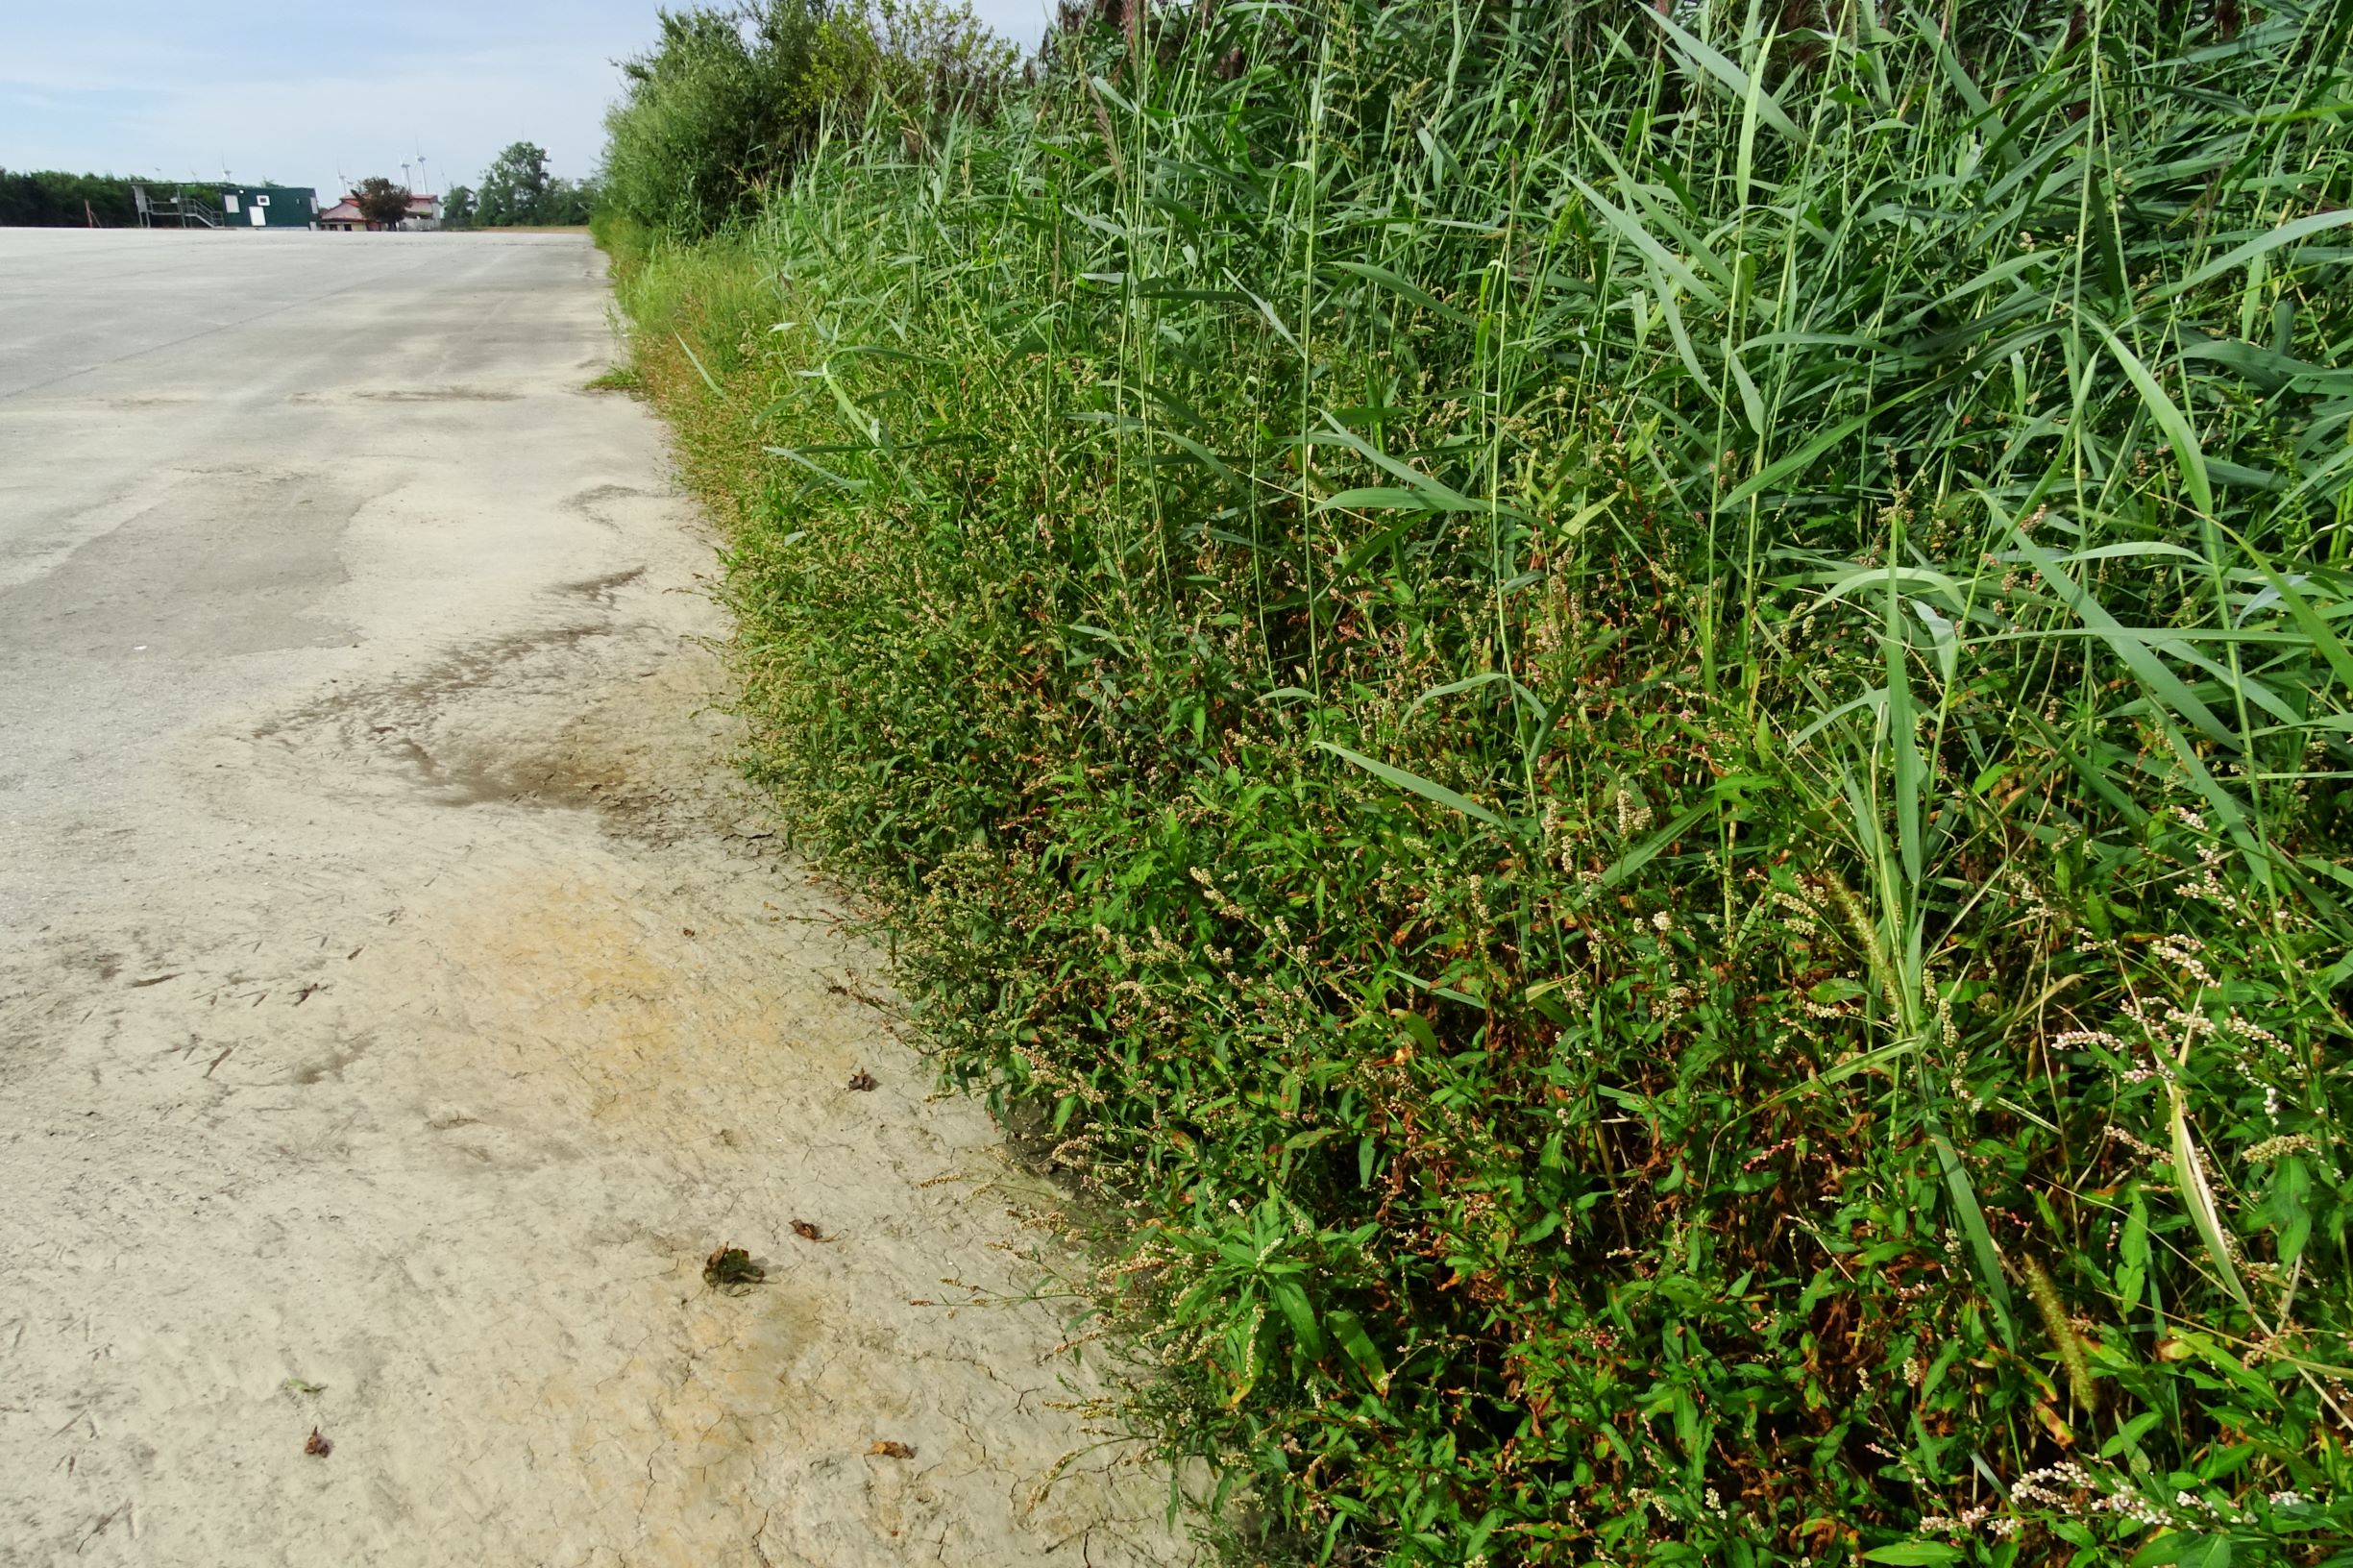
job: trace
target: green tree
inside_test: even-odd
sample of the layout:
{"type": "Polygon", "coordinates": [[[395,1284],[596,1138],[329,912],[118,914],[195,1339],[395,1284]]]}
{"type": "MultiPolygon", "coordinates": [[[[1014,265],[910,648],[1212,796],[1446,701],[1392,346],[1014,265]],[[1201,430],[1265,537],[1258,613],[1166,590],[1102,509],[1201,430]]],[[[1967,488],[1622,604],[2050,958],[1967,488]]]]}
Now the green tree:
{"type": "Polygon", "coordinates": [[[803,0],[773,0],[753,12],[695,10],[660,13],[660,37],[653,48],[625,63],[625,96],[606,115],[608,197],[619,211],[651,228],[679,234],[706,233],[741,208],[767,175],[797,154],[816,121],[806,90],[817,17],[803,0]]]}
{"type": "Polygon", "coordinates": [[[521,139],[505,148],[484,172],[477,198],[477,222],[482,226],[541,224],[550,187],[547,149],[521,139]]]}
{"type": "Polygon", "coordinates": [[[443,207],[443,222],[446,228],[460,229],[471,227],[476,217],[476,196],[472,188],[463,184],[453,184],[445,195],[443,207]]]}
{"type": "Polygon", "coordinates": [[[1008,80],[1016,50],[990,36],[965,5],[932,0],[758,0],[733,9],[663,12],[655,47],[625,63],[625,96],[608,111],[603,205],[617,214],[656,231],[684,235],[706,233],[756,205],[762,193],[790,176],[829,116],[838,128],[870,123],[891,133],[917,132],[946,106],[985,100],[1008,80]],[[878,101],[887,112],[869,115],[878,101]]]}
{"type": "Polygon", "coordinates": [[[407,216],[409,192],[387,178],[379,176],[364,178],[353,195],[354,203],[369,222],[388,229],[397,227],[407,216]]]}
{"type": "Polygon", "coordinates": [[[586,224],[598,204],[601,187],[596,181],[571,181],[558,177],[551,179],[537,221],[543,224],[572,226],[586,224]]]}

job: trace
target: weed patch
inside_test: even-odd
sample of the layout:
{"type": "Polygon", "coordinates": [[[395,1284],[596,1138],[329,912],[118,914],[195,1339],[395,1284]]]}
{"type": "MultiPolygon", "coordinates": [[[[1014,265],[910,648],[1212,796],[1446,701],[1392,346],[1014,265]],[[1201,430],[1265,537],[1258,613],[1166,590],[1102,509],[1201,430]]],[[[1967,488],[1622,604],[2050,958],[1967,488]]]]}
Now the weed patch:
{"type": "Polygon", "coordinates": [[[2346,862],[2353,692],[2353,86],[2341,9],[2026,5],[1946,12],[1206,5],[1064,33],[1039,84],[984,124],[825,141],[750,224],[699,246],[624,245],[637,368],[677,424],[682,466],[723,516],[755,761],[806,847],[877,901],[944,1069],[1047,1137],[1133,1225],[1101,1292],[1165,1364],[1141,1411],[1174,1452],[1207,1457],[1255,1502],[1238,1552],[1350,1562],[2321,1562],[2352,1531],[2346,862]]]}

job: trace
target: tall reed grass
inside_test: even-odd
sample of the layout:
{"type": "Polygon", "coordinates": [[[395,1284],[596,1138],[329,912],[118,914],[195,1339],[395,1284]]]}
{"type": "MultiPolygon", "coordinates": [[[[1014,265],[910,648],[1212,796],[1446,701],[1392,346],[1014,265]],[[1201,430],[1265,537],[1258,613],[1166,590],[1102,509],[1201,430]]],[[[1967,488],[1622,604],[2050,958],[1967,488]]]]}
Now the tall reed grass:
{"type": "Polygon", "coordinates": [[[1149,1431],[1230,1478],[1219,1525],[1247,1557],[1446,1563],[2351,1562],[2348,831],[2353,773],[2353,76],[2342,7],[2103,0],[1968,7],[1300,3],[1120,12],[1058,37],[1047,70],[987,127],[950,119],[832,137],[739,234],[624,257],[641,363],[678,422],[686,468],[723,509],[757,762],[809,847],[877,898],[944,1065],[1116,1204],[1131,1230],[1102,1296],[1160,1364],[1139,1397],[1149,1431]]]}

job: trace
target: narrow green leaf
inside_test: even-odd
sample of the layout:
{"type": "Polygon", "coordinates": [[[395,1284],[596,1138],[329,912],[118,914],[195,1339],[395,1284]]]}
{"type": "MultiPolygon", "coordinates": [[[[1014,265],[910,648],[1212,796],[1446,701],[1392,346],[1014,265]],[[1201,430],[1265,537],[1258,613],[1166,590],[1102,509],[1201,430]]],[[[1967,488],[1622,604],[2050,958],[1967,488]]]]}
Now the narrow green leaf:
{"type": "Polygon", "coordinates": [[[2000,1321],[2005,1338],[2016,1338],[2011,1326],[2011,1301],[1998,1252],[1991,1237],[1972,1181],[1956,1151],[1942,1132],[1934,1132],[1930,1137],[1958,1222],[1970,1246],[1981,1281],[2000,1321]]]}
{"type": "Polygon", "coordinates": [[[1308,1298],[1300,1286],[1291,1279],[1279,1279],[1271,1283],[1270,1294],[1289,1326],[1303,1352],[1311,1359],[1320,1359],[1323,1353],[1323,1337],[1308,1298]]]}
{"type": "Polygon", "coordinates": [[[2320,232],[2353,222],[2353,208],[2341,208],[2294,220],[2272,230],[2202,265],[2184,278],[2162,288],[2145,303],[2152,305],[2168,300],[2246,264],[2257,257],[2287,244],[2293,243],[2320,232]]]}
{"type": "Polygon", "coordinates": [[[1386,782],[1482,821],[1500,827],[1509,826],[1503,818],[1449,788],[1330,742],[1316,741],[1316,747],[1334,754],[1386,782]]]}
{"type": "Polygon", "coordinates": [[[1700,279],[1685,262],[1653,237],[1637,219],[1614,205],[1582,180],[1571,175],[1570,182],[1607,224],[1688,292],[1713,308],[1723,305],[1722,296],[1700,279]]]}
{"type": "Polygon", "coordinates": [[[1430,491],[1393,487],[1364,487],[1340,491],[1317,503],[1316,510],[1359,509],[1363,510],[1393,509],[1443,512],[1483,511],[1487,509],[1483,504],[1435,487],[1430,491]]]}
{"type": "Polygon", "coordinates": [[[2173,1565],[2177,1568],[2227,1568],[2233,1559],[2232,1538],[2226,1534],[2178,1531],[2163,1534],[2137,1552],[2129,1560],[2128,1568],[2161,1568],[2165,1565],[2173,1565]]]}
{"type": "Polygon", "coordinates": [[[1465,496],[1430,476],[1391,456],[1361,437],[1327,418],[1326,427],[1310,436],[1312,444],[1345,446],[1407,483],[1420,499],[1419,503],[1426,510],[1455,512],[1490,512],[1516,517],[1520,514],[1509,508],[1465,496]]]}
{"type": "Polygon", "coordinates": [[[2353,692],[2353,651],[2349,651],[2301,588],[2309,579],[2285,576],[2267,557],[2234,530],[2223,528],[2268,582],[2296,624],[2321,654],[2341,682],[2353,692]]]}
{"type": "Polygon", "coordinates": [[[1666,33],[1679,52],[1695,65],[1728,88],[1735,97],[1752,104],[1760,117],[1779,133],[1803,147],[1808,139],[1770,91],[1724,54],[1685,31],[1664,12],[1645,7],[1639,12],[1666,33]]]}
{"type": "Polygon", "coordinates": [[[1904,628],[1901,598],[1891,573],[1887,579],[1881,632],[1887,678],[1887,733],[1890,744],[1900,855],[1908,888],[1918,889],[1923,876],[1922,806],[1927,781],[1914,727],[1914,704],[1910,688],[1908,649],[1904,628]]]}
{"type": "Polygon", "coordinates": [[[1336,269],[1378,283],[1416,306],[1457,323],[1469,324],[1473,318],[1458,308],[1444,303],[1416,284],[1388,268],[1366,262],[1337,261],[1330,264],[1336,269]]]}
{"type": "Polygon", "coordinates": [[[1850,418],[1811,440],[1796,452],[1776,460],[1727,494],[1722,503],[1727,508],[1733,507],[1766,491],[1785,478],[1802,471],[1836,444],[1847,439],[1865,427],[1879,409],[1850,418]]]}
{"type": "Polygon", "coordinates": [[[2177,1189],[2216,1270],[2232,1296],[2251,1311],[2252,1303],[2243,1285],[2189,1123],[2186,1097],[2178,1082],[2169,1080],[2169,1126],[2177,1189]]]}
{"type": "Polygon", "coordinates": [[[2164,431],[2181,468],[2190,499],[2200,516],[2212,517],[2214,508],[2211,482],[2202,450],[2188,418],[2133,353],[2105,324],[2094,323],[2129,379],[2134,384],[2160,429],[2164,431]]]}
{"type": "Polygon", "coordinates": [[[868,488],[870,481],[848,478],[820,465],[796,449],[776,446],[770,446],[762,448],[768,453],[785,458],[806,468],[838,488],[854,493],[868,488]]]}
{"type": "Polygon", "coordinates": [[[723,395],[720,387],[681,334],[674,332],[674,337],[709,390],[716,396],[723,395]]]}
{"type": "Polygon", "coordinates": [[[1578,895],[1574,907],[1581,907],[1594,896],[1617,885],[1652,860],[1716,808],[1719,798],[1712,793],[1698,804],[1679,814],[1648,839],[1611,864],[1578,895]]]}
{"type": "Polygon", "coordinates": [[[2199,727],[2208,737],[2237,751],[2241,746],[2238,735],[2150,650],[2146,644],[2117,621],[2090,591],[2055,564],[2052,556],[2020,537],[2021,552],[2057,598],[2170,710],[2199,727]]]}

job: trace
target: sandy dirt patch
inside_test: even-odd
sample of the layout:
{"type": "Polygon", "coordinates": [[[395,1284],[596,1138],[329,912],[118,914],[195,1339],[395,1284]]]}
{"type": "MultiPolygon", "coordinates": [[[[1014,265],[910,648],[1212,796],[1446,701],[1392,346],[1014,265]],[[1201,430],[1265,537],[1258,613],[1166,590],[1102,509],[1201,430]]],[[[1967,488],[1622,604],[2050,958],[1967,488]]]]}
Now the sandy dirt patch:
{"type": "MultiPolygon", "coordinates": [[[[699,589],[712,548],[668,482],[645,410],[578,391],[603,342],[587,284],[554,317],[564,354],[520,368],[466,357],[278,391],[311,416],[457,431],[437,461],[464,466],[467,411],[593,424],[602,444],[577,463],[383,483],[286,484],[225,459],[159,478],[248,507],[260,538],[305,505],[335,508],[331,535],[286,527],[286,554],[189,550],[176,570],[229,572],[248,614],[184,685],[186,710],[85,783],[61,734],[7,783],[40,834],[0,920],[0,1560],[11,1563],[1116,1564],[1188,1560],[1164,1521],[1166,1482],[1103,1417],[1099,1363],[1066,1353],[1067,1301],[1030,1298],[1081,1264],[1042,1222],[1056,1196],[1015,1166],[976,1103],[941,1095],[895,1017],[880,956],[841,930],[839,902],[783,853],[775,821],[733,778],[718,612],[699,589]],[[767,1274],[749,1289],[706,1284],[707,1256],[740,1246],[767,1274]],[[535,521],[464,587],[506,506],[535,521]]],[[[106,583],[117,526],[46,534],[15,590],[74,633],[77,574],[106,583]]]]}

